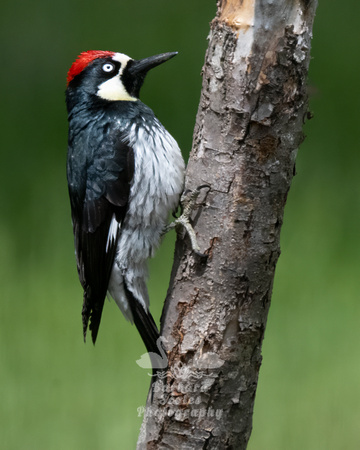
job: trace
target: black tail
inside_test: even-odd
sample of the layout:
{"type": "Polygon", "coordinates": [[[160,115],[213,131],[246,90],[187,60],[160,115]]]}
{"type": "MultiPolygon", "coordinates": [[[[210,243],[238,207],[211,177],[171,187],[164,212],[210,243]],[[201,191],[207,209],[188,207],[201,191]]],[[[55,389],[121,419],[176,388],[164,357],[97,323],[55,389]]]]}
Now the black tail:
{"type": "Polygon", "coordinates": [[[147,310],[145,310],[141,303],[137,300],[124,283],[124,285],[126,296],[129,302],[133,317],[134,323],[144,343],[149,355],[153,368],[153,377],[157,375],[159,371],[165,371],[164,367],[154,367],[154,359],[152,354],[158,355],[161,359],[163,357],[158,346],[163,344],[159,341],[160,334],[151,313],[147,310]]]}

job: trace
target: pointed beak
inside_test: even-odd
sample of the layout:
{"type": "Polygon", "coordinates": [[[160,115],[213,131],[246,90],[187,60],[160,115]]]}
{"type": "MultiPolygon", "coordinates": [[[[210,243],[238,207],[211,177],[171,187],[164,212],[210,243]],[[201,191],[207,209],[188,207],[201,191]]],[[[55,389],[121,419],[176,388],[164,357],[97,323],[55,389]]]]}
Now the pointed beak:
{"type": "Polygon", "coordinates": [[[177,55],[178,52],[167,52],[169,53],[164,53],[149,57],[139,60],[135,60],[131,61],[131,64],[128,70],[130,75],[134,77],[140,75],[144,75],[151,69],[163,63],[177,55]]]}

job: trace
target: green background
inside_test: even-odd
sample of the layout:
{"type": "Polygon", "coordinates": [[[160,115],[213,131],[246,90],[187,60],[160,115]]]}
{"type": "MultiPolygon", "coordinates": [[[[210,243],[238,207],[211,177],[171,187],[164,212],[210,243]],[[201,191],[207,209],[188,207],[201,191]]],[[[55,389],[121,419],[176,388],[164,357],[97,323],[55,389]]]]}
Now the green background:
{"type": "MultiPolygon", "coordinates": [[[[206,37],[216,9],[214,1],[108,1],[16,2],[7,0],[1,7],[1,121],[0,206],[0,448],[8,450],[29,449],[134,449],[141,420],[137,409],[144,405],[149,382],[146,371],[135,364],[145,350],[135,329],[126,323],[113,301],[106,303],[96,347],[82,342],[81,315],[82,294],[76,271],[65,172],[67,125],[64,98],[66,72],[79,52],[89,49],[115,50],[140,58],[165,51],[180,51],[175,59],[150,74],[142,92],[142,99],[153,108],[160,119],[176,138],[186,155],[190,147],[201,84],[200,73],[207,44],[206,37]]],[[[281,240],[282,252],[277,269],[271,308],[265,337],[250,449],[358,449],[360,439],[359,270],[360,251],[359,114],[359,30],[360,2],[349,0],[342,9],[335,0],[326,0],[320,4],[315,22],[310,77],[311,109],[316,116],[306,126],[307,139],[299,151],[297,171],[288,200],[281,240]]],[[[154,317],[159,318],[168,283],[174,238],[172,233],[151,264],[150,295],[154,317]]]]}

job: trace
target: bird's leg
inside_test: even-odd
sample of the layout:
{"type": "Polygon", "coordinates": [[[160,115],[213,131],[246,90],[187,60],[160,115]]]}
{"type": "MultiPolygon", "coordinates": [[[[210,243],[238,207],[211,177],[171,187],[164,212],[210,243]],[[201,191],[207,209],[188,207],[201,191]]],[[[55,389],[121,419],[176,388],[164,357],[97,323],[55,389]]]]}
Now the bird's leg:
{"type": "Polygon", "coordinates": [[[196,204],[196,201],[200,193],[201,189],[206,188],[210,188],[210,185],[202,185],[193,190],[184,192],[181,197],[180,202],[181,211],[181,215],[166,227],[165,233],[175,228],[176,231],[179,231],[182,227],[186,231],[189,237],[191,244],[192,250],[199,256],[203,258],[208,256],[201,252],[197,240],[194,230],[190,222],[190,216],[196,204]]]}

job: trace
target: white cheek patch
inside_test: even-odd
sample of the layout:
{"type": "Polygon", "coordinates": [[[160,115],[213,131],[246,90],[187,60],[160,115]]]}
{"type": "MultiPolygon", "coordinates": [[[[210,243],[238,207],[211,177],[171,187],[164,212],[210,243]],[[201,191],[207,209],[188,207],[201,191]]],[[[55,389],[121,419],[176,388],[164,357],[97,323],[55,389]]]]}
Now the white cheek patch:
{"type": "Polygon", "coordinates": [[[130,96],[124,87],[120,79],[119,75],[118,75],[108,80],[100,85],[98,90],[97,95],[104,99],[112,101],[134,101],[138,100],[134,97],[130,96]]]}
{"type": "Polygon", "coordinates": [[[126,90],[121,80],[121,75],[128,62],[131,58],[124,54],[120,53],[115,53],[112,59],[121,63],[121,67],[119,72],[112,78],[100,84],[98,90],[97,95],[106,100],[115,101],[137,101],[137,98],[130,96],[126,90]]]}

